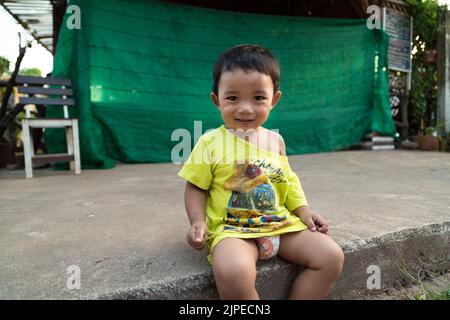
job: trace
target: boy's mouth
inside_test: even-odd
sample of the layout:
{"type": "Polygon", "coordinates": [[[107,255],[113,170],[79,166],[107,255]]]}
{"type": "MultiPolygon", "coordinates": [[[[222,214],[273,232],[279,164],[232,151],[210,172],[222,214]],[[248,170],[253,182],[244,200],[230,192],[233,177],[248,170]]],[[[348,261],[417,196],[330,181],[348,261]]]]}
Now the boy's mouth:
{"type": "Polygon", "coordinates": [[[244,123],[249,123],[253,121],[255,120],[253,119],[247,119],[249,120],[243,119],[235,119],[236,121],[244,123]]]}

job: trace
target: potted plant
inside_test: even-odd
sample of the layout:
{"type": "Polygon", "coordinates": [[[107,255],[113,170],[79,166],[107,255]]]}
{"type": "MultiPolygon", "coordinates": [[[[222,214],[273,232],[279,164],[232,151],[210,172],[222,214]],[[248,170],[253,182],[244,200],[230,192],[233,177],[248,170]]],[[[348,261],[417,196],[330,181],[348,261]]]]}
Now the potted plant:
{"type": "Polygon", "coordinates": [[[417,137],[418,149],[426,151],[447,151],[447,134],[444,129],[445,125],[444,123],[438,123],[435,127],[431,126],[424,129],[423,132],[420,132],[417,137]]]}
{"type": "Polygon", "coordinates": [[[430,49],[425,51],[424,56],[425,62],[430,63],[431,63],[435,62],[437,55],[437,50],[434,49],[430,49]]]}

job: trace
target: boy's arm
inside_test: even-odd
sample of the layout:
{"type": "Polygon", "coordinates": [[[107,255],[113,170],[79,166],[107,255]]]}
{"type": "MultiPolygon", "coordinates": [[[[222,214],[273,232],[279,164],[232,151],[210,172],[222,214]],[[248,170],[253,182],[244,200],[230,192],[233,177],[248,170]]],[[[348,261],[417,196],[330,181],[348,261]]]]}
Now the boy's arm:
{"type": "Polygon", "coordinates": [[[308,227],[311,231],[315,232],[316,231],[327,234],[329,225],[328,224],[328,223],[324,218],[314,211],[307,206],[302,206],[297,208],[292,212],[292,213],[299,217],[308,227]]]}
{"type": "Polygon", "coordinates": [[[190,182],[186,180],[185,197],[185,205],[186,209],[189,219],[191,225],[197,222],[204,222],[206,216],[205,212],[206,196],[206,191],[196,186],[190,182]]]}
{"type": "Polygon", "coordinates": [[[185,205],[189,220],[191,225],[188,231],[187,238],[188,243],[193,247],[199,250],[203,249],[205,243],[205,239],[207,232],[205,205],[206,205],[206,191],[197,187],[193,184],[187,181],[185,191],[185,205]]]}

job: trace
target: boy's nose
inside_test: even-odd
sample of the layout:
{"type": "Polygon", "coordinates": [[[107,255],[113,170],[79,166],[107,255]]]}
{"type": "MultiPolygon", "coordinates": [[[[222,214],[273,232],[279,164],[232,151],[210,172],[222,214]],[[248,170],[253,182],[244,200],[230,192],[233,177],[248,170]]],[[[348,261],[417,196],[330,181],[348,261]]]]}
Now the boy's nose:
{"type": "Polygon", "coordinates": [[[246,113],[246,114],[254,112],[253,111],[253,110],[252,106],[248,103],[244,103],[239,106],[238,112],[241,113],[246,113]]]}

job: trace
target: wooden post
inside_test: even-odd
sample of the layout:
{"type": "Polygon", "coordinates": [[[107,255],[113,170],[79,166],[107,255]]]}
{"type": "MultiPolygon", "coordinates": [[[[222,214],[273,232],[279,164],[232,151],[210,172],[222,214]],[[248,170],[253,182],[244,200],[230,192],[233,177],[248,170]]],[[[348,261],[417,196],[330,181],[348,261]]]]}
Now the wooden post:
{"type": "Polygon", "coordinates": [[[56,50],[59,32],[60,31],[63,20],[64,15],[67,7],[67,0],[61,0],[57,1],[51,1],[53,8],[53,55],[55,54],[56,50]]]}
{"type": "Polygon", "coordinates": [[[444,11],[440,20],[438,39],[437,67],[438,85],[437,118],[437,123],[445,122],[445,128],[446,132],[450,132],[450,11],[444,11]]]}

